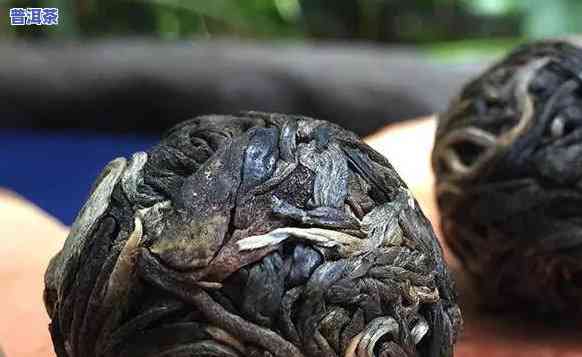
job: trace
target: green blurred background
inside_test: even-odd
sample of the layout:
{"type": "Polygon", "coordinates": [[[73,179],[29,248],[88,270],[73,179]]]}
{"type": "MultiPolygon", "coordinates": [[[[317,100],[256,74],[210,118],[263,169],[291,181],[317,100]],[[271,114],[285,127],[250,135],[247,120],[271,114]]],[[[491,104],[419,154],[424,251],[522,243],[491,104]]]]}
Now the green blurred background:
{"type": "Polygon", "coordinates": [[[231,113],[249,109],[301,114],[329,120],[365,136],[393,123],[442,111],[464,83],[514,45],[532,39],[570,35],[582,32],[582,0],[175,0],[0,0],[0,185],[20,193],[67,224],[71,223],[96,174],[114,156],[125,156],[154,144],[159,134],[177,122],[202,114],[231,113]],[[60,20],[58,26],[10,26],[9,9],[16,7],[58,7],[60,20]]]}
{"type": "Polygon", "coordinates": [[[560,36],[582,32],[582,0],[317,0],[75,0],[46,0],[42,1],[0,0],[0,12],[6,19],[0,22],[0,37],[5,38],[76,39],[138,36],[159,38],[167,40],[224,37],[300,41],[308,39],[344,40],[414,44],[426,49],[437,56],[466,60],[473,57],[495,56],[524,39],[560,36]],[[60,9],[60,25],[53,27],[10,27],[7,10],[12,7],[56,7],[60,9]]]}

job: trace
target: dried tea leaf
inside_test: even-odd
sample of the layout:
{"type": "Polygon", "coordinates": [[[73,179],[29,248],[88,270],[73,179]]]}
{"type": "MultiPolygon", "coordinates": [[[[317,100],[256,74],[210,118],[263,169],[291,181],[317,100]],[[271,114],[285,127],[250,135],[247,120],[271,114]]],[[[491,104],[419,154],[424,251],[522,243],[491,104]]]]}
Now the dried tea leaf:
{"type": "Polygon", "coordinates": [[[327,122],[303,117],[250,112],[235,116],[209,116],[196,118],[172,128],[155,148],[134,155],[129,162],[119,159],[110,164],[98,181],[62,251],[51,262],[46,274],[45,302],[51,319],[50,330],[58,357],[117,356],[258,356],[291,357],[452,356],[454,343],[461,321],[452,284],[431,226],[390,164],[353,134],[327,122]]]}
{"type": "Polygon", "coordinates": [[[582,49],[571,43],[562,41],[533,42],[519,47],[464,88],[460,95],[440,118],[432,160],[437,179],[436,188],[438,202],[442,215],[442,226],[447,242],[477,280],[486,304],[527,310],[545,314],[578,314],[582,312],[580,301],[582,297],[582,214],[582,53],[582,49]]]}

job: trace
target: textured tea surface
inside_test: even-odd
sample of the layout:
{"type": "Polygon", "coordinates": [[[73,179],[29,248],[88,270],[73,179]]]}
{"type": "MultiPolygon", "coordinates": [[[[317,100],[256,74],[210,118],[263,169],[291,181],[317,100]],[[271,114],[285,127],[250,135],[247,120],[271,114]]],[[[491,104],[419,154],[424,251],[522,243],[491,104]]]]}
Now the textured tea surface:
{"type": "Polygon", "coordinates": [[[467,268],[477,279],[485,299],[490,305],[535,311],[542,314],[580,314],[582,294],[582,155],[582,91],[582,50],[569,43],[556,41],[534,43],[520,47],[467,86],[440,119],[433,154],[433,164],[436,174],[436,192],[442,216],[442,227],[445,239],[467,268]]]}
{"type": "Polygon", "coordinates": [[[351,133],[324,121],[272,114],[250,113],[237,117],[201,117],[174,127],[152,151],[135,154],[131,160],[116,159],[106,167],[72,228],[62,251],[52,260],[46,275],[45,304],[52,321],[50,328],[57,355],[66,356],[450,356],[461,319],[441,251],[430,225],[390,164],[351,133]]]}

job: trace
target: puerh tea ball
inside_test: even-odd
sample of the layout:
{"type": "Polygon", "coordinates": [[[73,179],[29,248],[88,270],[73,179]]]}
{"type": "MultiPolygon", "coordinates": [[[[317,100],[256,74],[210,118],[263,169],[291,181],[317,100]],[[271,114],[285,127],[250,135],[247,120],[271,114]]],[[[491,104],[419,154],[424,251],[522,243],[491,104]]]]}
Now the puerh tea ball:
{"type": "Polygon", "coordinates": [[[313,357],[351,357],[450,356],[461,320],[452,284],[443,261],[441,249],[428,222],[390,164],[354,134],[328,122],[301,117],[250,112],[235,116],[204,116],[173,127],[149,152],[138,152],[128,161],[122,158],[112,161],[103,171],[76,220],[62,250],[52,259],[45,277],[45,304],[51,320],[50,331],[58,357],[118,356],[313,357]]]}
{"type": "Polygon", "coordinates": [[[436,175],[436,192],[442,216],[442,229],[447,242],[474,277],[486,304],[499,308],[523,309],[543,315],[581,314],[582,308],[582,50],[569,42],[550,41],[533,43],[519,47],[465,87],[460,95],[440,118],[433,155],[433,165],[436,175]]]}

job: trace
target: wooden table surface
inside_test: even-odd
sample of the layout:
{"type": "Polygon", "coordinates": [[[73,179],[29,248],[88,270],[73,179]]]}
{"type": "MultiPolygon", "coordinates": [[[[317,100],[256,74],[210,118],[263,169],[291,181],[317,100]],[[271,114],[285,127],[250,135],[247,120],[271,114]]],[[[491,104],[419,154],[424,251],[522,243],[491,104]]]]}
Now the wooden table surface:
{"type": "MultiPolygon", "coordinates": [[[[42,303],[43,275],[49,260],[60,248],[67,233],[67,228],[36,207],[10,192],[0,190],[0,343],[7,357],[41,357],[54,356],[47,329],[48,319],[42,303]]],[[[470,282],[460,269],[457,260],[445,249],[446,258],[455,273],[459,288],[465,323],[464,330],[456,348],[456,357],[582,357],[582,328],[548,326],[540,321],[535,322],[516,317],[488,314],[476,310],[470,282]]],[[[438,235],[438,213],[436,209],[432,189],[433,178],[430,169],[429,158],[435,127],[434,118],[425,118],[386,129],[366,139],[369,144],[388,158],[411,188],[426,214],[432,222],[438,235]]]]}

